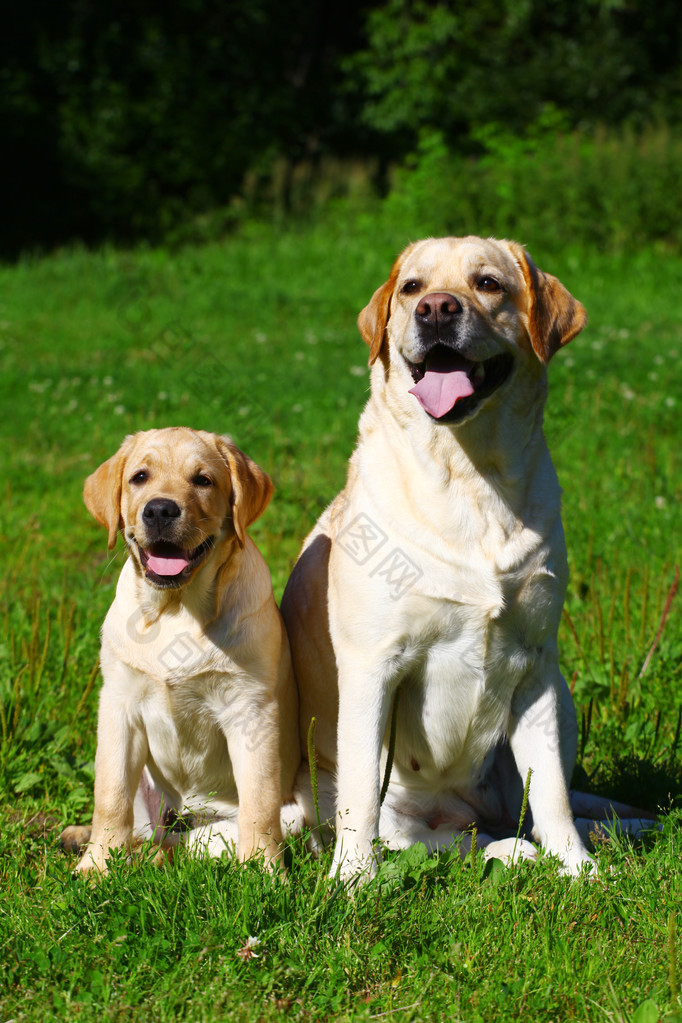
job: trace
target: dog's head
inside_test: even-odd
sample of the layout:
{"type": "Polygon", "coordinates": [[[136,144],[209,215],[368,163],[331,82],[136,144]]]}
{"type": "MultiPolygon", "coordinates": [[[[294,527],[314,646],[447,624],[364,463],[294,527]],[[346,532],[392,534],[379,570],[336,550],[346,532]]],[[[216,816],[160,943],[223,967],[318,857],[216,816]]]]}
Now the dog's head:
{"type": "Polygon", "coordinates": [[[386,283],[379,288],[358,318],[359,329],[370,350],[370,365],[380,358],[388,368],[396,368],[413,400],[434,422],[456,424],[474,416],[496,392],[507,385],[520,365],[532,371],[545,366],[556,351],[571,340],[585,326],[586,312],[555,277],[540,271],[518,243],[473,237],[430,239],[412,244],[399,256],[386,283]]]}
{"type": "Polygon", "coordinates": [[[140,432],[126,438],[118,452],[99,467],[84,483],[84,500],[89,512],[109,531],[109,549],[114,547],[119,529],[137,566],[148,582],[158,589],[180,588],[190,582],[200,567],[225,540],[233,537],[243,548],[247,528],[265,510],[272,493],[271,479],[227,438],[186,428],[169,428],[140,432]]]}

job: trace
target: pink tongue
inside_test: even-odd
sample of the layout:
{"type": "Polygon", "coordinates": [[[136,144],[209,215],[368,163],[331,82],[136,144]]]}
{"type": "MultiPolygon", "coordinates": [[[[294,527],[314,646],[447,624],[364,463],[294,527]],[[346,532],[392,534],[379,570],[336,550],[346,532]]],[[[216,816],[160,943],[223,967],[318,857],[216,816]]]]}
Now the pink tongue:
{"type": "Polygon", "coordinates": [[[457,401],[474,393],[474,388],[465,369],[453,369],[453,356],[449,353],[435,353],[429,360],[429,364],[424,376],[409,392],[415,395],[423,408],[435,418],[440,418],[453,409],[457,401]]]}
{"type": "Polygon", "coordinates": [[[188,566],[189,562],[186,558],[166,558],[149,554],[147,561],[147,567],[158,576],[174,576],[179,574],[188,566]]]}

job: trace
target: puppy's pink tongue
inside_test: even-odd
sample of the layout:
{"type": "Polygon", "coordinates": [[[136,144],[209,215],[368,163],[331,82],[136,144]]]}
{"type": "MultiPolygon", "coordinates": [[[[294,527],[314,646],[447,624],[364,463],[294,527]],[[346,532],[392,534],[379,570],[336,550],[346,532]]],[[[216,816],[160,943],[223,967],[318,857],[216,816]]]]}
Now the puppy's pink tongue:
{"type": "Polygon", "coordinates": [[[147,561],[147,567],[158,576],[175,576],[181,573],[187,567],[189,563],[188,559],[181,557],[173,557],[169,558],[157,556],[150,554],[147,561]]]}
{"type": "Polygon", "coordinates": [[[455,353],[434,353],[429,359],[424,377],[408,392],[415,395],[423,408],[436,419],[451,411],[459,400],[474,393],[474,389],[465,368],[454,368],[454,364],[459,361],[455,353]]]}

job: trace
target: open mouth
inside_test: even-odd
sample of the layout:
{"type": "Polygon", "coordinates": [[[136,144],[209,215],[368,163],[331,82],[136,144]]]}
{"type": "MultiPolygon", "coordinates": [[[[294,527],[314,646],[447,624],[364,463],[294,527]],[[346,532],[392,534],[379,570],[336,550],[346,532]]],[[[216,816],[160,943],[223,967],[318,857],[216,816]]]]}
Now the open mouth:
{"type": "Polygon", "coordinates": [[[201,563],[214,545],[214,538],[210,537],[198,546],[190,550],[166,541],[157,541],[145,549],[138,544],[139,558],[147,578],[157,586],[169,588],[182,586],[190,577],[195,568],[201,563]]]}
{"type": "Polygon", "coordinates": [[[514,362],[513,356],[506,352],[478,362],[472,361],[443,344],[436,344],[421,363],[407,363],[416,385],[408,391],[415,396],[424,410],[436,421],[450,423],[459,421],[472,413],[484,399],[488,397],[504,383],[511,373],[514,362]]]}

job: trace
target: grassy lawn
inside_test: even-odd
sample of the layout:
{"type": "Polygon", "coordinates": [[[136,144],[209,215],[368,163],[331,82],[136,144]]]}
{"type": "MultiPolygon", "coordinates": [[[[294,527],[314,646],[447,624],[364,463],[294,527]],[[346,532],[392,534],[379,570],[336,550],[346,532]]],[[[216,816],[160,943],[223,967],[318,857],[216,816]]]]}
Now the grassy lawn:
{"type": "Polygon", "coordinates": [[[122,861],[95,887],[74,878],[56,843],[62,826],[91,816],[97,694],[98,633],[122,563],[121,545],[107,557],[105,532],[90,519],[80,498],[84,477],[115,451],[126,432],[177,424],[227,433],[274,477],[273,504],[251,531],[269,564],[278,598],[304,535],[341,485],[368,385],[367,352],[355,327],[356,314],[387,275],[393,257],[410,237],[396,229],[338,218],[303,231],[250,228],[226,243],[178,251],[70,252],[0,270],[0,481],[0,592],[1,800],[0,1021],[57,1019],[256,1020],[288,1016],[301,1019],[628,1020],[639,1023],[676,1018],[682,940],[680,714],[682,703],[682,594],[674,595],[680,536],[682,365],[681,259],[652,252],[625,257],[574,250],[540,266],[557,274],[588,309],[590,325],[552,364],[546,431],[564,490],[564,519],[573,574],[561,636],[562,663],[584,724],[576,783],[664,811],[664,831],[636,850],[619,840],[600,846],[601,878],[591,883],[561,879],[550,860],[501,871],[449,855],[428,859],[419,848],[388,858],[378,880],[351,898],[326,879],[324,868],[293,843],[288,883],[228,861],[195,862],[181,855],[166,871],[122,861]],[[244,950],[249,935],[260,941],[250,959],[244,950]]]}

